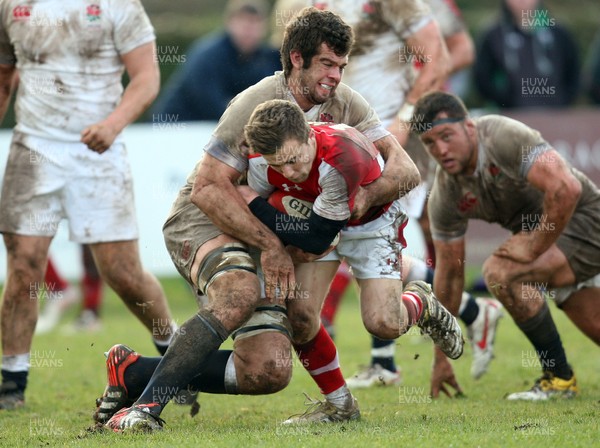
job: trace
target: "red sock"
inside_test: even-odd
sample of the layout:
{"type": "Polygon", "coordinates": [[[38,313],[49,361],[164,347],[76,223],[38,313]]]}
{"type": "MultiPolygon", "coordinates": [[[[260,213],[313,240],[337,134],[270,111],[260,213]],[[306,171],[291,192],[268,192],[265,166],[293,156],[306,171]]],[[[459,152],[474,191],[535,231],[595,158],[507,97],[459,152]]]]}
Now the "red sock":
{"type": "Polygon", "coordinates": [[[351,281],[352,277],[346,265],[345,264],[341,264],[330,286],[329,292],[325,299],[321,313],[321,317],[331,324],[333,324],[342,297],[347,287],[351,281]]]}
{"type": "Polygon", "coordinates": [[[47,267],[45,275],[45,286],[48,291],[61,291],[65,290],[68,286],[68,282],[61,277],[56,270],[50,258],[48,258],[47,267]]]}
{"type": "Polygon", "coordinates": [[[337,390],[346,384],[340,369],[336,346],[322,324],[315,338],[306,344],[293,346],[302,364],[312,377],[319,387],[322,394],[328,394],[337,390]]]}
{"type": "Polygon", "coordinates": [[[102,281],[99,277],[95,277],[91,276],[86,273],[83,278],[82,282],[84,299],[83,302],[83,310],[93,310],[97,315],[100,305],[101,299],[102,285],[102,281]]]}
{"type": "Polygon", "coordinates": [[[404,304],[408,314],[409,319],[408,326],[412,326],[418,321],[422,314],[423,310],[423,306],[421,298],[417,295],[413,293],[409,292],[405,292],[402,296],[402,303],[404,304]]]}

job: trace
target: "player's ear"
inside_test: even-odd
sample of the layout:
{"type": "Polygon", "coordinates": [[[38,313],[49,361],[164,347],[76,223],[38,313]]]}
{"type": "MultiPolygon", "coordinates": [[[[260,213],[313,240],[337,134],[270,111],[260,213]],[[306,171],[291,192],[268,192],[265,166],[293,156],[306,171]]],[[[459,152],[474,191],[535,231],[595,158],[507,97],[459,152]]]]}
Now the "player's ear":
{"type": "Polygon", "coordinates": [[[465,117],[464,125],[466,130],[469,137],[473,137],[476,133],[476,129],[474,121],[471,118],[467,117],[466,119],[465,117]]]}
{"type": "Polygon", "coordinates": [[[304,61],[300,51],[298,50],[294,50],[290,51],[290,59],[293,66],[295,68],[299,70],[303,67],[304,61]]]}

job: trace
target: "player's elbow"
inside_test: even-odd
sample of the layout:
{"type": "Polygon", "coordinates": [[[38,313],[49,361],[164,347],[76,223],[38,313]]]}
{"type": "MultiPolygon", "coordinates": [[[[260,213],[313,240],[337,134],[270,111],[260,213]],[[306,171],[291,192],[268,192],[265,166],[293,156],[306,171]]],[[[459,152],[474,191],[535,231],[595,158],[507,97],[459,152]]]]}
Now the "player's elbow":
{"type": "Polygon", "coordinates": [[[199,176],[196,176],[192,189],[190,196],[190,199],[192,203],[202,210],[206,210],[205,209],[209,201],[210,193],[210,186],[213,184],[206,179],[199,176]]]}
{"type": "Polygon", "coordinates": [[[573,177],[572,177],[568,183],[567,189],[567,193],[569,197],[573,202],[574,204],[577,203],[582,193],[582,186],[581,182],[577,179],[573,177]]]}
{"type": "Polygon", "coordinates": [[[579,180],[573,176],[569,176],[569,178],[565,179],[556,190],[554,194],[555,201],[561,204],[565,208],[574,208],[579,200],[582,192],[582,186],[579,180]]]}
{"type": "Polygon", "coordinates": [[[400,195],[403,195],[417,187],[421,182],[421,176],[415,164],[411,162],[407,166],[403,173],[400,191],[400,195]]]}

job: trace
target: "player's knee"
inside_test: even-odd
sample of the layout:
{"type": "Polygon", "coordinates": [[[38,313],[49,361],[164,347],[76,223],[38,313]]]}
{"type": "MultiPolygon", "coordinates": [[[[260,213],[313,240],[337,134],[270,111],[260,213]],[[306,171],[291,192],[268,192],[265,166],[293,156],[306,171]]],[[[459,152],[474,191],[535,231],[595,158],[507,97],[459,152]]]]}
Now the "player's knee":
{"type": "Polygon", "coordinates": [[[254,310],[260,299],[260,285],[257,276],[252,273],[244,271],[231,271],[225,273],[212,283],[208,291],[209,303],[208,309],[211,309],[217,315],[226,315],[227,320],[234,324],[233,329],[238,328],[251,317],[254,310]]]}
{"type": "Polygon", "coordinates": [[[390,315],[382,314],[373,314],[368,317],[363,317],[363,322],[366,329],[371,335],[381,339],[394,339],[398,337],[400,333],[400,330],[397,319],[393,320],[390,315]]]}
{"type": "Polygon", "coordinates": [[[140,291],[143,279],[133,270],[129,269],[123,263],[115,263],[110,266],[102,269],[103,278],[112,289],[124,300],[131,298],[134,298],[139,301],[140,299],[140,291]]]}
{"type": "Polygon", "coordinates": [[[287,348],[276,349],[277,345],[263,351],[262,353],[256,352],[252,358],[247,360],[241,373],[241,387],[245,394],[269,394],[278,392],[284,389],[290,382],[292,375],[292,358],[288,341],[287,348]]]}
{"type": "MultiPolygon", "coordinates": [[[[32,286],[41,284],[44,277],[45,268],[46,268],[45,260],[33,254],[24,254],[18,258],[11,260],[10,267],[8,271],[9,278],[7,283],[11,289],[20,291],[24,290],[32,291],[32,286]]],[[[53,285],[46,285],[46,287],[50,287],[53,285]]],[[[41,293],[43,291],[36,291],[41,293]]],[[[8,298],[8,295],[4,296],[8,298]]]]}
{"type": "Polygon", "coordinates": [[[507,271],[498,258],[499,257],[492,256],[485,261],[482,267],[482,274],[485,282],[489,290],[493,292],[495,288],[506,286],[509,281],[509,277],[507,271]]]}
{"type": "Polygon", "coordinates": [[[314,338],[319,329],[320,323],[320,319],[318,311],[306,307],[306,309],[294,310],[293,314],[288,313],[293,331],[293,339],[295,344],[303,344],[308,342],[314,338]]]}

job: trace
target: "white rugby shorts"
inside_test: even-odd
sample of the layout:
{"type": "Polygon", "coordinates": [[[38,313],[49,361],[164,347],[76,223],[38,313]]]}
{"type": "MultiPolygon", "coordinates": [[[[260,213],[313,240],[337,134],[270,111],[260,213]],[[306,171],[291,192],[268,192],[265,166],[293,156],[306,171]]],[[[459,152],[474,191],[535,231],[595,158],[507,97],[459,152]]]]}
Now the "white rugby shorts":
{"type": "Polygon", "coordinates": [[[133,192],[132,176],[125,146],[117,142],[101,155],[79,142],[60,142],[36,137],[15,132],[11,144],[0,200],[0,232],[34,236],[54,236],[62,219],[68,219],[70,240],[80,243],[93,243],[132,240],[138,238],[138,233],[133,192]]]}
{"type": "Polygon", "coordinates": [[[369,279],[382,278],[401,279],[401,251],[407,246],[402,233],[408,219],[398,200],[393,202],[388,210],[377,219],[362,225],[345,227],[340,233],[340,241],[333,251],[317,261],[340,261],[345,259],[352,270],[353,275],[358,279],[369,279]]]}

